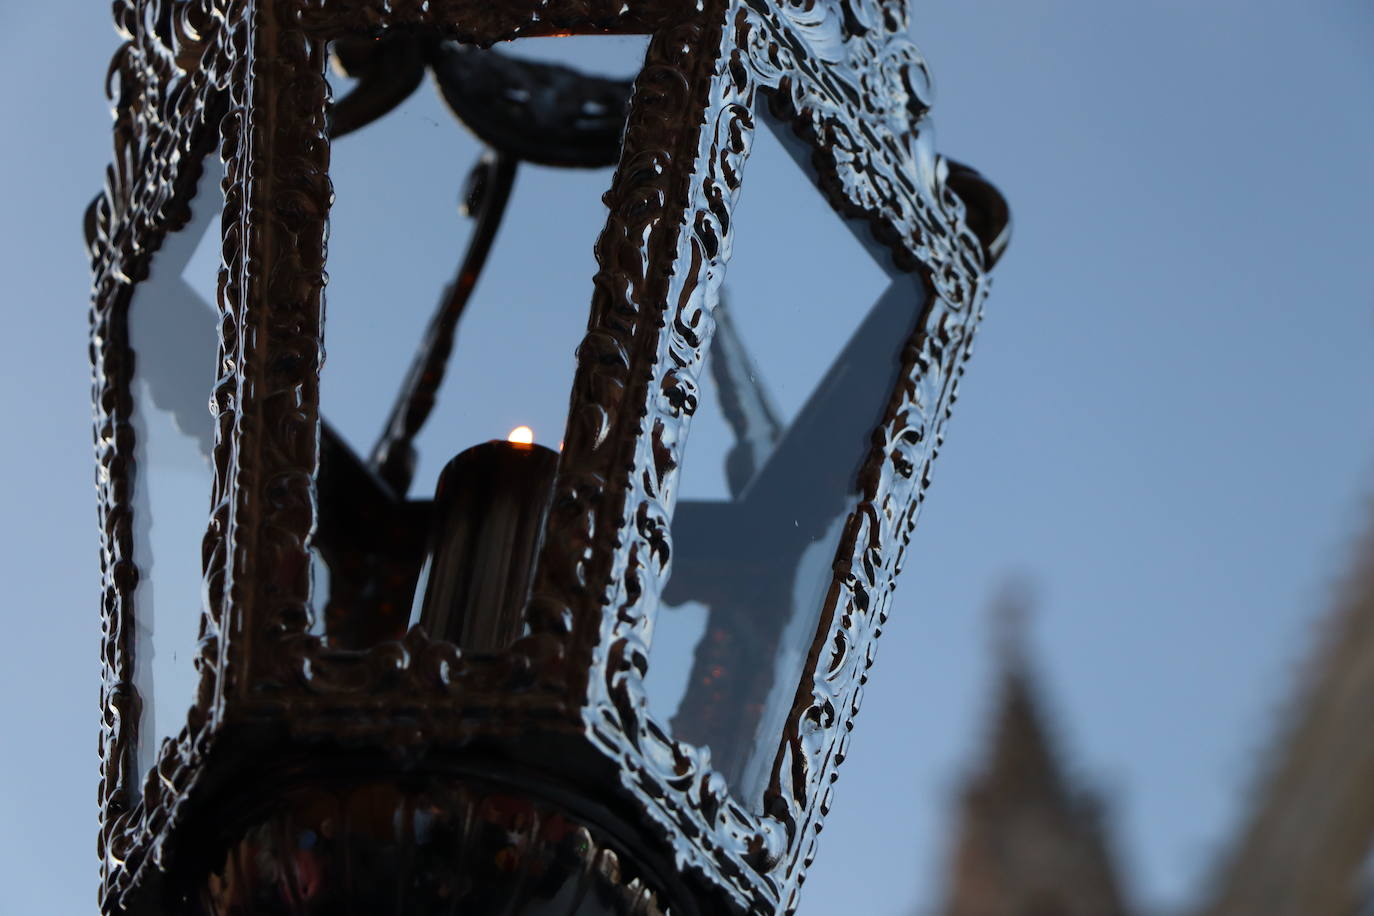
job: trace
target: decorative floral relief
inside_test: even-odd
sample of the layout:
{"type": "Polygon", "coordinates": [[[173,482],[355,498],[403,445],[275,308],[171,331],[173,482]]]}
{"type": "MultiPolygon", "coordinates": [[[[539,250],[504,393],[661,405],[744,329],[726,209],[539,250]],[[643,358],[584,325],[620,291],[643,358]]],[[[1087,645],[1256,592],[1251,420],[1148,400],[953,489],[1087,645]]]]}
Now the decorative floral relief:
{"type": "Polygon", "coordinates": [[[87,221],[96,278],[93,336],[105,626],[101,792],[104,905],[108,912],[152,863],[200,769],[217,722],[230,715],[289,720],[299,739],[397,741],[390,703],[425,711],[406,743],[460,745],[475,735],[540,728],[584,735],[618,763],[623,784],[675,846],[679,866],[706,874],[746,910],[792,909],[847,742],[864,678],[979,313],[985,282],[981,253],[930,143],[926,68],[905,37],[905,4],[894,0],[713,1],[696,8],[661,0],[624,5],[596,0],[542,0],[500,5],[451,0],[119,0],[115,16],[125,40],[112,65],[116,164],[87,221]],[[563,456],[527,635],[500,661],[471,660],[419,631],[367,653],[331,653],[309,634],[308,538],[313,524],[324,232],[330,198],[323,37],[395,25],[431,26],[473,43],[560,31],[655,31],[635,97],[600,241],[589,332],[581,345],[563,456]],[[647,666],[646,613],[668,575],[676,471],[713,325],[711,314],[730,249],[730,217],[763,96],[812,144],[823,190],[841,213],[865,216],[902,266],[925,276],[935,298],[905,355],[907,368],[862,474],[863,498],[840,547],[842,598],[819,634],[823,664],[798,692],[762,818],[739,807],[701,749],[676,743],[646,715],[642,678],[647,666]],[[163,233],[184,223],[196,152],[210,148],[221,117],[225,202],[214,502],[203,554],[212,607],[201,640],[202,689],[185,733],[166,745],[138,806],[130,808],[136,698],[130,678],[131,596],[137,573],[130,559],[128,369],[124,363],[123,310],[163,233]]]}
{"type": "MultiPolygon", "coordinates": [[[[140,701],[132,681],[133,595],[139,573],[132,554],[131,500],[133,439],[126,318],[133,284],[146,276],[150,260],[166,233],[183,227],[190,215],[189,198],[201,173],[202,158],[215,148],[228,78],[229,36],[240,20],[243,4],[189,0],[151,4],[122,0],[114,5],[116,28],[123,40],[111,63],[106,89],[115,105],[114,154],[103,191],[86,213],[86,233],[95,275],[91,316],[98,502],[102,532],[102,706],[99,852],[106,889],[115,873],[123,871],[150,811],[159,819],[188,780],[190,764],[212,712],[219,667],[216,633],[222,596],[214,586],[222,565],[212,556],[205,566],[212,583],[211,617],[203,621],[199,664],[202,680],[197,701],[180,736],[165,743],[134,807],[140,775],[134,762],[140,701]]],[[[227,469],[227,437],[222,437],[215,454],[217,480],[223,482],[227,469]]],[[[212,520],[206,543],[215,540],[212,520]]]]}
{"type": "MultiPolygon", "coordinates": [[[[654,44],[637,92],[652,92],[653,106],[639,105],[626,137],[626,158],[651,157],[659,167],[639,172],[639,185],[617,184],[608,198],[613,214],[601,244],[595,316],[637,315],[646,303],[661,301],[668,314],[647,381],[647,412],[621,421],[637,423],[633,439],[579,386],[573,400],[596,412],[588,428],[614,444],[633,441],[636,448],[625,495],[602,499],[609,512],[572,531],[587,544],[597,544],[594,524],[609,525],[622,539],[606,582],[609,607],[593,652],[605,682],[590,685],[588,723],[596,740],[619,759],[621,776],[670,835],[699,838],[677,846],[680,865],[702,869],[732,889],[741,907],[762,911],[792,909],[825,812],[900,563],[980,310],[983,281],[981,248],[963,222],[963,204],[944,187],[945,166],[933,153],[925,115],[928,81],[924,64],[904,36],[904,7],[837,3],[775,6],[737,3],[725,7],[721,33],[693,24],[654,44]],[[935,299],[906,354],[907,370],[862,475],[863,497],[840,546],[842,597],[817,636],[824,665],[799,692],[761,819],[740,808],[703,749],[674,741],[648,717],[642,679],[648,663],[646,610],[666,579],[671,549],[669,525],[678,457],[697,398],[697,380],[713,326],[711,314],[730,249],[730,213],[738,192],[761,89],[811,146],[824,189],[841,213],[866,216],[902,265],[926,275],[935,299]],[[683,193],[668,179],[686,172],[690,205],[665,233],[661,218],[647,225],[623,224],[616,213],[655,213],[638,202],[670,200],[683,193]],[[672,139],[662,125],[698,123],[704,111],[708,129],[672,139]],[[672,264],[672,278],[661,298],[652,283],[672,264]],[[673,171],[674,156],[694,163],[673,171]]],[[[633,382],[634,325],[612,320],[591,334],[614,336],[617,358],[596,366],[627,389],[633,382]]],[[[590,550],[578,562],[597,559],[590,550]]]]}

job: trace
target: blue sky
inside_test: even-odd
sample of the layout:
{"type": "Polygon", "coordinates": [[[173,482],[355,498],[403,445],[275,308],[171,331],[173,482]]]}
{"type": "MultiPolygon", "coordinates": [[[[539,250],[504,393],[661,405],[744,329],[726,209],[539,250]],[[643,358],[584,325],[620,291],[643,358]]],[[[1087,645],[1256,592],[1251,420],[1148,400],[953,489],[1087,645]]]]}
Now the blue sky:
{"type": "MultiPolygon", "coordinates": [[[[853,887],[864,887],[863,913],[898,916],[937,900],[950,792],[982,736],[991,679],[987,606],[1009,575],[1034,582],[1033,647],[1060,741],[1079,776],[1112,796],[1114,836],[1139,898],[1163,911],[1189,898],[1225,839],[1374,497],[1374,287],[1367,267],[1374,153],[1374,11],[1354,0],[1111,3],[943,0],[915,4],[912,33],[935,72],[937,147],[987,173],[1011,199],[1016,225],[915,540],[802,910],[815,915],[854,910],[853,887]]],[[[5,733],[24,736],[0,762],[7,786],[0,811],[0,912],[77,913],[93,910],[98,641],[97,566],[86,334],[88,279],[79,226],[109,154],[109,117],[100,87],[115,42],[105,5],[7,3],[0,62],[13,93],[0,165],[10,178],[0,228],[11,321],[0,347],[8,378],[0,396],[11,433],[0,469],[0,554],[11,589],[10,658],[0,669],[5,733]]],[[[362,377],[363,344],[376,347],[394,375],[456,253],[443,228],[471,157],[460,133],[418,109],[394,134],[410,165],[389,187],[369,186],[349,196],[416,227],[404,241],[414,263],[387,261],[387,232],[338,211],[330,299],[335,326],[324,390],[341,404],[340,425],[366,440],[375,428],[360,391],[392,384],[362,377]],[[419,308],[364,310],[372,263],[401,265],[419,308]]],[[[568,255],[555,274],[531,277],[515,247],[493,260],[490,288],[525,289],[534,320],[581,326],[604,172],[564,176],[525,170],[515,199],[540,202],[530,217],[516,210],[503,233],[568,255]]],[[[565,334],[552,330],[522,358],[562,385],[565,334]]],[[[425,480],[459,442],[433,441],[425,480]]],[[[765,180],[755,201],[748,208],[789,205],[765,180]]],[[[352,153],[364,169],[369,147],[361,134],[352,153]]],[[[476,320],[465,341],[488,338],[476,320]]]]}

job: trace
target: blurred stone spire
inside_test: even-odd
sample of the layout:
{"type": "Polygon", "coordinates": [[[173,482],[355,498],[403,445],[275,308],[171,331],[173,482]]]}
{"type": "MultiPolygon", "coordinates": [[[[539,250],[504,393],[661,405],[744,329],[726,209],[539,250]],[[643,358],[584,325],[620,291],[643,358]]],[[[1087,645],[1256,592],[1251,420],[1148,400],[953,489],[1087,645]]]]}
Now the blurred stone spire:
{"type": "Polygon", "coordinates": [[[1374,843],[1374,527],[1373,523],[1356,547],[1353,563],[1322,640],[1309,663],[1286,722],[1261,769],[1262,775],[1248,812],[1202,904],[1195,912],[1202,916],[1352,916],[1374,913],[1374,886],[1372,871],[1374,843]]]}
{"type": "Polygon", "coordinates": [[[1124,916],[1127,912],[1108,845],[1104,839],[1098,802],[1072,784],[1057,753],[1043,713],[1031,665],[1028,632],[1031,617],[1029,591],[1025,583],[1011,583],[1003,588],[991,611],[999,671],[996,705],[988,741],[978,763],[963,786],[959,822],[956,826],[942,916],[1124,916]]]}

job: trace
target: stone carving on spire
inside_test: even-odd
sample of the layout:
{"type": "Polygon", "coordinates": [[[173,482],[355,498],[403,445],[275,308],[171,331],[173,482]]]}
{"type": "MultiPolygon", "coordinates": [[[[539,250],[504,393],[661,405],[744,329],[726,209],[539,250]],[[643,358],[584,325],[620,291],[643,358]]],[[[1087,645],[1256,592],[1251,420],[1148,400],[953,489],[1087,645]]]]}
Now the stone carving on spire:
{"type": "Polygon", "coordinates": [[[992,606],[1000,674],[992,730],[981,759],[964,785],[941,916],[1126,916],[1130,914],[1102,821],[1102,805],[1093,794],[1074,785],[1055,749],[1034,678],[1027,638],[1030,622],[1029,602],[1024,587],[1007,587],[992,606]]]}

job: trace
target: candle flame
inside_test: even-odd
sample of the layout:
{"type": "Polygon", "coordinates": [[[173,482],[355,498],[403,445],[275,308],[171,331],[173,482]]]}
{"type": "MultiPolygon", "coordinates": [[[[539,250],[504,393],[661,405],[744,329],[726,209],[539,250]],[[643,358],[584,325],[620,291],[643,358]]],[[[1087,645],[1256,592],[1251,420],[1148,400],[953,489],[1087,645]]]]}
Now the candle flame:
{"type": "Polygon", "coordinates": [[[528,445],[534,443],[534,434],[532,428],[528,426],[522,425],[511,430],[507,437],[509,442],[528,445]]]}

